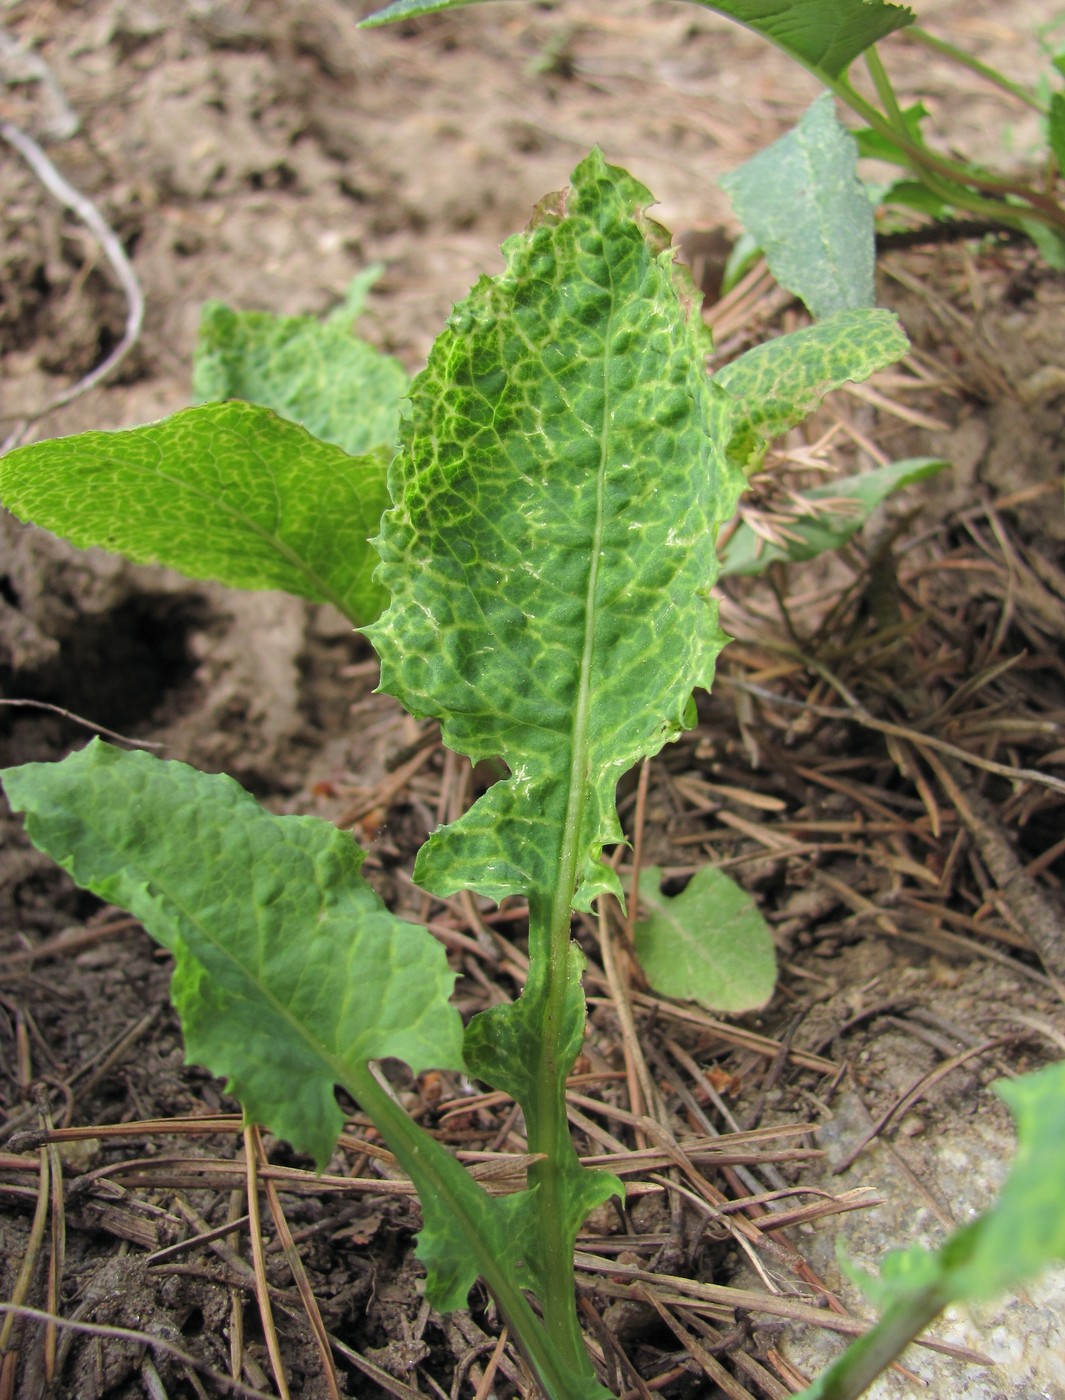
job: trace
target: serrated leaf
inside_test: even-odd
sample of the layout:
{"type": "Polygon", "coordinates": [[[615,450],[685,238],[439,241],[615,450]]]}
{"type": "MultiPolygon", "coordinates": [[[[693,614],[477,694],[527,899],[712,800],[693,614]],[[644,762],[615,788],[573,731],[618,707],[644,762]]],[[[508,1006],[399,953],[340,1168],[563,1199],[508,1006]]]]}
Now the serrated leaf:
{"type": "Polygon", "coordinates": [[[461,1019],[448,1001],[454,982],[443,948],[427,931],[392,916],[359,873],[364,854],[349,836],[316,817],[275,817],[226,775],[211,775],[141,752],[124,752],[95,739],[87,748],[55,764],[33,763],[4,771],[3,784],[14,809],[25,812],[29,839],[59,862],[80,885],[132,912],[178,960],[173,993],[186,1024],[188,1054],[228,1079],[249,1114],[325,1166],[343,1122],[332,1086],[353,1083],[354,1068],[369,1060],[395,1056],[413,1068],[463,1068],[461,1019]]]}
{"type": "Polygon", "coordinates": [[[395,506],[384,518],[377,580],[392,593],[392,606],[368,632],[382,659],[382,686],[416,714],[440,717],[446,743],[473,758],[502,756],[511,770],[455,824],[436,832],[419,856],[415,879],[438,894],[470,887],[492,897],[553,889],[563,835],[580,849],[573,900],[580,909],[617,882],[600,860],[602,845],[620,838],[613,793],[621,773],[681,732],[691,690],[710,683],[722,638],[708,593],[716,572],[713,542],[718,524],[730,515],[743,482],[719,448],[729,438],[728,399],[704,375],[707,340],[690,283],[673,265],[664,234],[644,216],[649,192],[594,152],[575,172],[570,191],[543,206],[529,231],[504,245],[508,269],[499,279],[483,279],[459,306],[411,391],[411,415],[388,479],[395,506]]]}
{"type": "Polygon", "coordinates": [[[737,883],[712,865],[699,866],[684,890],[673,898],[661,892],[662,869],[651,866],[640,873],[639,900],[649,916],[637,922],[634,930],[635,952],[652,988],[663,995],[696,1002],[712,1011],[738,1013],[762,1007],[771,997],[777,972],[772,934],[754,901],[737,883]]]}
{"type": "Polygon", "coordinates": [[[219,302],[208,302],[203,308],[194,365],[193,391],[197,403],[239,399],[273,409],[279,416],[301,424],[319,440],[337,445],[356,456],[374,449],[393,449],[398,437],[399,405],[409,383],[403,365],[353,335],[351,328],[366,280],[358,279],[344,307],[324,322],[312,317],[283,317],[260,312],[238,312],[219,302]]]}
{"type": "Polygon", "coordinates": [[[1057,1063],[1033,1074],[994,1085],[1016,1118],[1018,1148],[999,1197],[988,1211],[955,1233],[934,1254],[919,1246],[891,1252],[885,1259],[878,1279],[852,1270],[868,1294],[883,1307],[883,1317],[806,1390],[799,1400],[841,1400],[859,1394],[862,1381],[884,1367],[949,1303],[989,1298],[1021,1283],[1052,1263],[1065,1261],[1065,1063],[1057,1063]]]}
{"type": "Polygon", "coordinates": [[[807,417],[828,393],[847,382],[859,382],[902,357],[910,347],[894,313],[877,308],[858,308],[837,312],[816,324],[756,346],[715,373],[714,381],[734,399],[733,427],[727,453],[747,474],[759,466],[768,444],[807,417]]]}
{"type": "Polygon", "coordinates": [[[212,578],[238,588],[283,590],[314,601],[332,603],[357,624],[374,619],[387,599],[372,577],[377,558],[367,541],[378,527],[387,498],[385,479],[389,452],[382,449],[354,457],[262,407],[232,401],[184,410],[158,423],[118,432],[91,432],[19,448],[0,459],[0,501],[17,516],[57,533],[81,548],[100,546],[140,562],[165,564],[195,578],[212,578]]]}
{"type": "MultiPolygon", "coordinates": [[[[889,33],[913,22],[914,16],[908,7],[877,0],[725,0],[710,4],[710,0],[694,0],[753,29],[820,76],[838,78],[858,55],[889,33]]],[[[362,21],[368,27],[423,15],[463,7],[479,0],[397,0],[362,21]]]]}
{"type": "Polygon", "coordinates": [[[856,533],[877,506],[890,495],[916,482],[932,476],[950,465],[946,460],[934,458],[902,459],[853,477],[832,480],[800,494],[799,500],[808,503],[808,513],[789,520],[780,529],[787,536],[782,544],[770,543],[742,519],[722,549],[722,576],[751,575],[763,572],[774,562],[792,563],[813,558],[824,552],[840,548],[856,533]]]}
{"type": "Polygon", "coordinates": [[[852,135],[836,118],[833,96],[827,93],[815,100],[794,129],[721,180],[741,221],[760,246],[778,283],[801,298],[818,320],[844,309],[872,306],[874,299],[875,232],[873,211],[857,172],[857,145],[852,135]]]}

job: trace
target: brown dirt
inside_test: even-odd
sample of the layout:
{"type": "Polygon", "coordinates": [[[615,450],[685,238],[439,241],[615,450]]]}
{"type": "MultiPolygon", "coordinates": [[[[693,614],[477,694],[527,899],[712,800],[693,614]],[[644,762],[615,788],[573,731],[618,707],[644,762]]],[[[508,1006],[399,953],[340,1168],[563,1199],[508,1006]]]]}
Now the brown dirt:
{"type": "MultiPolygon", "coordinates": [[[[934,1233],[980,1207],[934,1149],[947,1140],[963,1165],[1007,1141],[1007,1122],[987,1084],[1061,1053],[1062,1007],[1029,938],[1051,949],[1062,920],[1061,793],[928,747],[927,736],[989,763],[1065,776],[1065,528],[1061,497],[1062,281],[1024,247],[975,246],[893,254],[882,265],[882,296],[900,310],[916,350],[901,374],[880,381],[881,401],[845,394],[774,459],[797,482],[823,432],[822,460],[841,469],[925,451],[951,457],[956,469],[890,510],[837,559],[723,590],[731,647],[697,730],[651,765],[642,854],[678,881],[711,857],[755,893],[777,937],[783,975],[772,1005],[734,1029],[649,996],[621,957],[642,1048],[673,1131],[689,1143],[716,1189],[735,1199],[797,1185],[843,1189],[809,1158],[770,1160],[766,1153],[819,1144],[811,1135],[758,1144],[741,1165],[714,1168],[706,1142],[735,1128],[838,1121],[853,1135],[958,1051],[997,1042],[935,1083],[887,1131],[934,1233]]],[[[122,238],[147,295],[145,332],[113,381],[32,425],[37,436],[145,422],[186,404],[199,305],[208,298],[285,313],[324,313],[369,262],[384,263],[361,330],[416,369],[454,300],[499,263],[498,245],[596,141],[659,195],[659,215],[690,255],[716,249],[731,215],[715,179],[790,126],[817,87],[754,37],[693,6],[643,3],[490,6],[367,34],[341,1],[16,1],[4,8],[11,34],[44,56],[80,126],[60,140],[61,105],[0,48],[0,115],[31,130],[122,238]]],[[[374,688],[372,654],[331,612],[272,595],[237,595],[67,545],[0,519],[0,681],[5,696],[48,701],[242,781],[277,810],[318,810],[372,841],[372,876],[402,914],[429,919],[455,950],[464,1012],[517,989],[520,968],[488,931],[521,940],[521,924],[467,901],[440,908],[413,890],[406,873],[426,830],[463,802],[471,776],[374,688]]],[[[65,882],[6,817],[0,859],[0,1297],[10,1298],[29,1243],[39,1156],[15,1135],[48,1113],[56,1124],[92,1127],[235,1111],[216,1082],[183,1064],[179,1029],[166,999],[168,968],[144,933],[65,882]]],[[[234,1123],[194,1137],[147,1129],[65,1145],[67,1249],[58,1309],[65,1317],[148,1332],[224,1374],[237,1354],[248,1385],[272,1386],[244,1231],[161,1258],[158,1252],[244,1214],[234,1123]]],[[[305,1174],[287,1181],[282,1204],[330,1333],[343,1394],[473,1394],[484,1380],[498,1326],[479,1292],[466,1315],[440,1319],[422,1303],[410,1244],[419,1218],[357,1117],[331,1168],[357,1183],[333,1193],[305,1174]]],[[[0,148],[0,378],[5,429],[92,368],[121,335],[126,306],[91,238],[9,149],[0,148]]],[[[652,1184],[635,1187],[624,1217],[602,1211],[580,1247],[614,1266],[581,1274],[592,1330],[619,1390],[661,1377],[668,1396],[725,1395],[634,1288],[635,1268],[721,1284],[739,1280],[749,1242],[652,1184]]],[[[223,1394],[218,1381],[165,1350],[61,1332],[56,1383],[48,1389],[41,1330],[27,1324],[7,1374],[18,1397],[223,1394]]],[[[1036,134],[1022,109],[927,57],[907,67],[904,43],[897,66],[932,107],[939,136],[1006,165],[1023,163],[1036,134]]],[[[584,929],[593,1015],[579,1091],[606,1105],[580,1138],[582,1152],[635,1140],[615,1111],[649,1112],[628,1086],[617,987],[609,988],[592,930],[584,929]]],[[[795,1380],[770,1313],[691,1300],[679,1316],[752,1396],[791,1394],[795,1380]]],[[[1052,0],[1013,7],[925,0],[922,19],[1022,80],[1031,70],[1034,26],[1055,16],[1052,0]]],[[[407,1086],[411,1106],[464,1150],[521,1150],[520,1125],[450,1080],[407,1086]]],[[[327,1395],[324,1371],[268,1216],[267,1267],[291,1394],[327,1395]]],[[[787,1294],[815,1302],[840,1281],[799,1222],[756,1251],[787,1294]]],[[[84,741],[84,729],[52,712],[0,710],[0,763],[55,757],[84,741]]],[[[26,1301],[47,1307],[45,1257],[39,1255],[26,1301]]],[[[522,1384],[517,1359],[505,1358],[495,1394],[522,1384]]],[[[281,1144],[266,1144],[272,1166],[306,1167],[281,1144]]],[[[627,827],[638,820],[632,783],[621,787],[627,827]]],[[[932,1369],[938,1384],[960,1394],[954,1372],[932,1369]]],[[[751,316],[725,342],[755,332],[751,316]]],[[[780,500],[767,481],[755,502],[780,500]]]]}

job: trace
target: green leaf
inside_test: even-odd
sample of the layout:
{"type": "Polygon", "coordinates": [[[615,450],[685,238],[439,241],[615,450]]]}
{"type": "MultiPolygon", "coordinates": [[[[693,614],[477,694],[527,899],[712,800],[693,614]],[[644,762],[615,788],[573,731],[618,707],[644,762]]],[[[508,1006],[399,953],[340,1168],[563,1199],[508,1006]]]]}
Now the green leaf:
{"type": "Polygon", "coordinates": [[[260,312],[238,312],[219,302],[208,302],[203,309],[194,368],[194,393],[197,403],[237,399],[271,408],[282,417],[301,424],[320,440],[338,445],[354,456],[379,448],[393,450],[398,437],[399,405],[409,385],[404,366],[352,335],[351,327],[363,294],[366,278],[357,279],[345,305],[324,322],[311,317],[282,317],[260,312]]]}
{"type": "Polygon", "coordinates": [[[770,543],[742,519],[722,549],[722,575],[727,576],[760,574],[775,562],[798,562],[841,547],[856,533],[877,506],[890,495],[949,466],[946,460],[934,458],[917,458],[901,460],[853,477],[832,480],[801,494],[800,501],[806,505],[808,513],[798,515],[780,527],[785,539],[782,544],[770,543]]]}
{"type": "Polygon", "coordinates": [[[816,318],[826,317],[836,311],[873,305],[875,250],[873,210],[856,171],[857,145],[852,135],[836,118],[833,96],[824,93],[809,107],[798,126],[721,180],[744,226],[761,246],[777,282],[802,299],[816,318]]]}
{"type": "Polygon", "coordinates": [[[848,382],[859,382],[904,355],[909,346],[894,314],[879,308],[860,308],[838,312],[814,325],[759,345],[716,372],[713,380],[735,400],[734,424],[727,454],[748,473],[760,466],[767,445],[807,417],[829,392],[848,382]]]}
{"type": "Polygon", "coordinates": [[[935,1254],[918,1246],[891,1252],[885,1259],[878,1280],[861,1273],[861,1285],[884,1309],[881,1319],[806,1390],[799,1400],[851,1400],[950,1302],[988,1298],[1014,1287],[1052,1263],[1065,1261],[1065,1063],[1057,1063],[1036,1073],[994,1086],[1010,1107],[1017,1123],[1018,1149],[998,1199],[988,1211],[950,1237],[935,1254]]]}
{"type": "Polygon", "coordinates": [[[661,893],[662,869],[651,866],[640,873],[639,901],[651,914],[636,924],[634,933],[637,958],[652,987],[663,995],[697,1002],[705,1008],[720,1012],[738,1013],[762,1007],[772,994],[777,970],[772,936],[754,900],[737,884],[719,869],[706,865],[698,868],[683,892],[672,898],[661,893]]]}
{"type": "MultiPolygon", "coordinates": [[[[530,1192],[492,1199],[439,1143],[410,1120],[368,1067],[371,1059],[404,1059],[415,1072],[429,1067],[463,1069],[461,1019],[449,1000],[454,982],[443,948],[426,930],[393,917],[359,873],[364,854],[347,834],[314,817],[272,816],[234,781],[140,752],[122,752],[95,739],[86,749],[56,764],[29,764],[0,774],[12,807],[25,813],[29,838],[66,868],[80,885],[134,913],[153,937],[176,956],[172,992],[183,1023],[188,1058],[224,1076],[250,1121],[260,1122],[325,1167],[344,1121],[333,1090],[340,1083],[369,1111],[419,1191],[425,1220],[417,1251],[428,1271],[427,1298],[443,1311],[461,1307],[476,1277],[485,1275],[511,1317],[520,1317],[542,1375],[552,1374],[552,1362],[521,1292],[535,1222],[530,1192]]],[[[561,1382],[555,1391],[574,1400],[592,1392],[561,1382]]]]}
{"type": "Polygon", "coordinates": [[[281,589],[317,602],[331,602],[357,624],[377,617],[387,597],[372,577],[377,558],[368,544],[387,501],[385,478],[389,453],[381,448],[355,458],[262,407],[233,402],[184,410],[159,423],[117,432],[91,432],[19,448],[0,459],[0,499],[14,514],[63,536],[79,547],[101,546],[140,562],[165,564],[195,578],[212,578],[244,589],[281,589]]]}
{"type": "Polygon", "coordinates": [[[752,29],[820,76],[835,79],[843,74],[856,57],[888,34],[914,22],[915,16],[908,6],[886,3],[882,0],[726,0],[713,3],[708,0],[695,1],[732,18],[752,29]]]}
{"type": "MultiPolygon", "coordinates": [[[[913,22],[914,16],[908,7],[887,3],[882,0],[726,0],[722,3],[694,1],[740,22],[772,42],[819,75],[838,78],[859,54],[889,33],[913,22]]],[[[378,25],[430,13],[462,7],[478,0],[397,0],[363,21],[364,25],[378,25]]]]}
{"type": "Polygon", "coordinates": [[[360,875],[363,853],[350,837],[318,818],[270,815],[229,776],[203,774],[183,764],[94,742],[58,764],[26,764],[1,775],[12,807],[25,813],[29,839],[59,862],[81,886],[130,911],[177,960],[173,995],[185,1022],[189,1056],[225,1076],[249,1115],[326,1165],[343,1122],[333,1085],[353,1086],[357,1066],[384,1057],[402,1058],[413,1068],[463,1068],[461,1019],[448,1000],[454,983],[443,948],[427,931],[393,917],[360,875]]]}
{"type": "Polygon", "coordinates": [[[436,894],[471,888],[492,897],[554,889],[563,832],[580,847],[573,903],[582,909],[617,880],[599,860],[602,847],[621,838],[613,795],[620,774],[682,731],[690,691],[710,684],[722,637],[708,593],[716,572],[714,538],[719,523],[730,516],[744,479],[719,450],[729,437],[728,398],[708,381],[702,363],[709,344],[690,281],[673,263],[664,232],[645,218],[650,193],[595,152],[574,172],[571,190],[543,204],[530,230],[505,244],[506,272],[482,281],[456,310],[411,391],[411,413],[388,482],[396,506],[384,517],[377,579],[392,595],[391,607],[368,632],[382,659],[382,686],[416,715],[440,718],[446,744],[476,759],[501,755],[511,770],[456,823],[435,833],[419,855],[414,878],[436,894]]]}

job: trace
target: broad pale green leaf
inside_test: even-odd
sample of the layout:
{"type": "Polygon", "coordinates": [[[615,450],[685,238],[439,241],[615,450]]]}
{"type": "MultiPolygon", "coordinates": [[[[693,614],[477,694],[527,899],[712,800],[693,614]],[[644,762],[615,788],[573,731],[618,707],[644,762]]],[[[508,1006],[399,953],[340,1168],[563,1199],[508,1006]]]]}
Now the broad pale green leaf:
{"type": "Polygon", "coordinates": [[[403,365],[354,336],[351,329],[364,284],[360,278],[344,307],[324,322],[312,317],[283,317],[260,312],[238,312],[219,302],[208,302],[203,309],[194,368],[194,393],[197,403],[238,399],[273,409],[280,416],[303,425],[319,440],[338,445],[354,456],[376,449],[394,450],[398,435],[399,404],[409,385],[403,365]]]}
{"type": "Polygon", "coordinates": [[[57,533],[80,547],[100,546],[140,562],[167,564],[194,578],[212,578],[234,587],[282,590],[319,602],[331,602],[358,625],[378,616],[387,597],[372,577],[377,558],[367,541],[377,530],[387,498],[385,480],[389,451],[379,449],[354,457],[262,407],[231,401],[181,411],[161,422],[118,432],[91,432],[22,447],[0,459],[0,501],[17,516],[57,533]]]}
{"type": "Polygon", "coordinates": [[[809,513],[788,521],[781,529],[788,535],[784,544],[772,544],[762,537],[745,521],[740,522],[722,549],[722,575],[751,575],[763,572],[774,562],[798,562],[841,547],[853,536],[879,504],[893,493],[937,473],[950,465],[946,460],[933,458],[901,459],[858,476],[829,481],[802,494],[802,499],[809,504],[809,513]]]}
{"type": "Polygon", "coordinates": [[[636,923],[634,932],[636,956],[652,987],[663,995],[694,1001],[712,1011],[738,1013],[760,1008],[769,1000],[775,983],[776,965],[772,936],[755,902],[737,883],[715,867],[705,865],[697,869],[685,889],[673,898],[661,892],[662,869],[653,866],[640,872],[639,902],[649,915],[636,923]]]}
{"type": "Polygon", "coordinates": [[[818,320],[844,309],[872,306],[874,299],[875,231],[873,210],[856,170],[857,146],[853,136],[837,119],[832,95],[825,93],[810,106],[797,127],[721,179],[743,224],[760,246],[778,283],[801,298],[818,320]]]}
{"type": "MultiPolygon", "coordinates": [[[[888,34],[914,21],[910,8],[877,0],[718,0],[694,0],[699,3],[737,21],[754,30],[819,75],[831,79],[839,77],[860,53],[888,34]]],[[[422,15],[462,7],[478,0],[397,0],[363,21],[364,25],[378,25],[422,15]]]]}
{"type": "Polygon", "coordinates": [[[950,1302],[984,1299],[1011,1289],[1053,1263],[1065,1261],[1065,1063],[1057,1063],[1033,1074],[994,1086],[1015,1117],[1018,1137],[1017,1152],[998,1199],[987,1212],[952,1235],[934,1254],[919,1246],[891,1252],[885,1259],[879,1279],[849,1269],[884,1310],[881,1319],[806,1390],[799,1400],[847,1400],[859,1394],[871,1378],[890,1363],[903,1347],[950,1302]]]}
{"type": "MultiPolygon", "coordinates": [[[[426,930],[392,917],[360,874],[363,853],[349,836],[315,817],[274,817],[231,779],[137,752],[122,752],[95,739],[86,749],[56,764],[29,764],[0,774],[11,804],[26,814],[26,832],[84,887],[132,912],[158,942],[176,955],[172,992],[183,1023],[188,1057],[225,1076],[251,1121],[262,1123],[325,1166],[343,1123],[333,1086],[340,1083],[369,1110],[420,1192],[424,1218],[418,1251],[428,1271],[427,1296],[444,1311],[465,1305],[470,1286],[483,1273],[515,1314],[527,1307],[520,1295],[535,1222],[529,1192],[492,1199],[435,1140],[414,1124],[373,1077],[368,1061],[395,1056],[414,1068],[463,1068],[461,1019],[448,1001],[455,981],[442,947],[426,930]]],[[[576,1398],[587,1393],[576,1385],[558,1392],[576,1398]]]]}
{"type": "Polygon", "coordinates": [[[804,419],[820,404],[826,394],[847,382],[859,382],[902,357],[910,346],[893,313],[881,309],[865,307],[837,312],[813,325],[757,346],[716,372],[713,380],[735,400],[732,432],[727,454],[748,473],[760,466],[767,445],[804,419]]]}
{"type": "Polygon", "coordinates": [[[454,981],[443,948],[427,931],[393,917],[360,875],[363,853],[349,836],[316,817],[275,817],[227,775],[211,775],[141,752],[125,752],[97,740],[58,764],[26,764],[2,774],[11,806],[25,813],[29,838],[59,862],[80,885],[132,912],[178,960],[174,996],[186,1022],[189,1056],[226,1075],[249,1115],[325,1165],[343,1122],[332,1086],[352,1083],[352,1066],[388,1056],[404,1059],[414,1069],[463,1067],[461,1019],[448,1000],[454,981]]]}
{"type": "Polygon", "coordinates": [[[599,859],[603,844],[620,839],[613,792],[621,773],[681,732],[691,690],[710,684],[722,637],[708,593],[716,572],[715,530],[731,513],[744,480],[720,450],[729,437],[729,398],[708,381],[702,364],[708,345],[694,290],[671,259],[664,233],[646,218],[647,190],[593,153],[574,173],[571,189],[543,205],[529,231],[505,244],[506,272],[480,282],[455,312],[411,392],[411,414],[388,480],[394,502],[376,544],[383,561],[376,578],[392,595],[392,606],[368,632],[382,659],[382,686],[416,714],[440,717],[446,743],[471,757],[502,756],[511,770],[462,819],[435,834],[420,854],[414,878],[438,894],[470,887],[492,897],[554,889],[563,838],[580,848],[573,902],[582,909],[617,881],[599,859]]]}

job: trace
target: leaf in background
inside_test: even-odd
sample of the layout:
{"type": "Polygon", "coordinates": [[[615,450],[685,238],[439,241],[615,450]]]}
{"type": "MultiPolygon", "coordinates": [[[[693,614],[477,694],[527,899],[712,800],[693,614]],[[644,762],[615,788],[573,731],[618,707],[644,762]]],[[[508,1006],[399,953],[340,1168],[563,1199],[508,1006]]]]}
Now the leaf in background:
{"type": "Polygon", "coordinates": [[[399,406],[409,384],[403,365],[356,337],[350,330],[366,287],[366,275],[356,280],[343,307],[323,322],[313,317],[283,317],[261,312],[238,312],[219,302],[208,302],[203,309],[194,366],[194,394],[197,403],[238,399],[270,408],[282,417],[301,424],[320,440],[338,445],[354,456],[379,448],[393,449],[398,436],[399,406]]]}
{"type": "Polygon", "coordinates": [[[352,1065],[394,1055],[413,1068],[463,1068],[461,1019],[449,1000],[454,981],[442,946],[425,930],[393,917],[359,873],[364,854],[349,836],[317,817],[273,816],[232,779],[95,741],[59,763],[34,763],[4,771],[3,784],[14,809],[26,812],[26,829],[33,843],[56,859],[83,887],[131,912],[177,959],[174,996],[185,1021],[189,1056],[225,1076],[252,1120],[263,1123],[325,1167],[344,1121],[332,1086],[352,1083],[352,1065]]]}
{"type": "Polygon", "coordinates": [[[278,589],[319,602],[331,602],[357,625],[376,618],[388,597],[372,577],[377,557],[367,541],[378,527],[387,498],[385,479],[389,452],[379,449],[355,458],[262,407],[232,401],[184,410],[161,422],[118,432],[91,432],[22,447],[0,459],[0,501],[18,517],[53,531],[80,547],[100,546],[140,562],[165,564],[195,578],[213,578],[232,586],[253,589],[278,589]]]}
{"type": "Polygon", "coordinates": [[[697,869],[683,892],[672,898],[661,893],[662,869],[651,866],[640,873],[639,901],[651,914],[634,926],[635,950],[640,964],[654,990],[666,996],[693,1001],[712,1011],[738,1013],[763,1007],[772,994],[776,973],[775,953],[771,934],[755,902],[742,888],[720,870],[706,864],[697,869]]]}
{"type": "Polygon", "coordinates": [[[829,392],[848,382],[859,382],[902,357],[910,346],[893,313],[877,308],[861,308],[838,312],[814,325],[757,346],[714,373],[713,380],[735,400],[733,427],[727,455],[748,474],[760,465],[767,445],[807,417],[829,392]]]}
{"type": "MultiPolygon", "coordinates": [[[[913,22],[913,13],[907,7],[876,0],[724,0],[718,3],[694,0],[753,29],[819,75],[833,79],[839,77],[859,54],[889,33],[913,22]]],[[[363,25],[371,26],[465,6],[478,0],[397,0],[363,21],[363,25]]]]}
{"type": "Polygon", "coordinates": [[[440,717],[445,743],[475,759],[500,755],[511,768],[457,823],[436,832],[420,853],[414,879],[437,894],[471,888],[492,897],[554,889],[563,832],[580,847],[573,898],[580,909],[617,880],[599,859],[603,844],[620,839],[614,792],[621,773],[680,733],[692,688],[710,684],[722,637],[708,592],[716,573],[716,526],[731,514],[744,478],[720,453],[729,436],[727,397],[710,383],[703,367],[708,340],[690,281],[673,265],[664,233],[643,215],[650,193],[595,152],[574,173],[571,190],[544,203],[527,233],[506,242],[506,273],[480,282],[456,310],[411,391],[411,414],[388,480],[395,507],[383,518],[378,579],[393,597],[390,608],[368,632],[382,659],[382,686],[416,715],[440,717]]]}
{"type": "Polygon", "coordinates": [[[841,547],[856,533],[876,507],[891,494],[937,473],[951,464],[935,457],[901,460],[859,475],[827,482],[804,493],[802,498],[810,504],[810,513],[787,521],[782,528],[790,538],[782,545],[771,544],[742,519],[722,549],[722,576],[759,574],[775,562],[798,562],[841,547]]]}
{"type": "Polygon", "coordinates": [[[873,306],[875,245],[873,210],[856,170],[857,146],[852,134],[837,120],[832,95],[825,93],[810,106],[797,127],[720,180],[744,226],[762,248],[776,281],[802,299],[816,319],[840,310],[873,306]]]}
{"type": "Polygon", "coordinates": [[[989,1210],[949,1238],[934,1254],[919,1246],[891,1252],[885,1259],[878,1280],[850,1268],[867,1293],[884,1309],[881,1319],[803,1392],[798,1400],[840,1400],[857,1395],[948,1303],[989,1298],[1021,1283],[1052,1263],[1065,1261],[1065,1209],[1061,1198],[1065,1174],[1065,1063],[1058,1063],[1032,1074],[994,1085],[1011,1110],[1017,1123],[1018,1148],[999,1197],[989,1210]]]}

